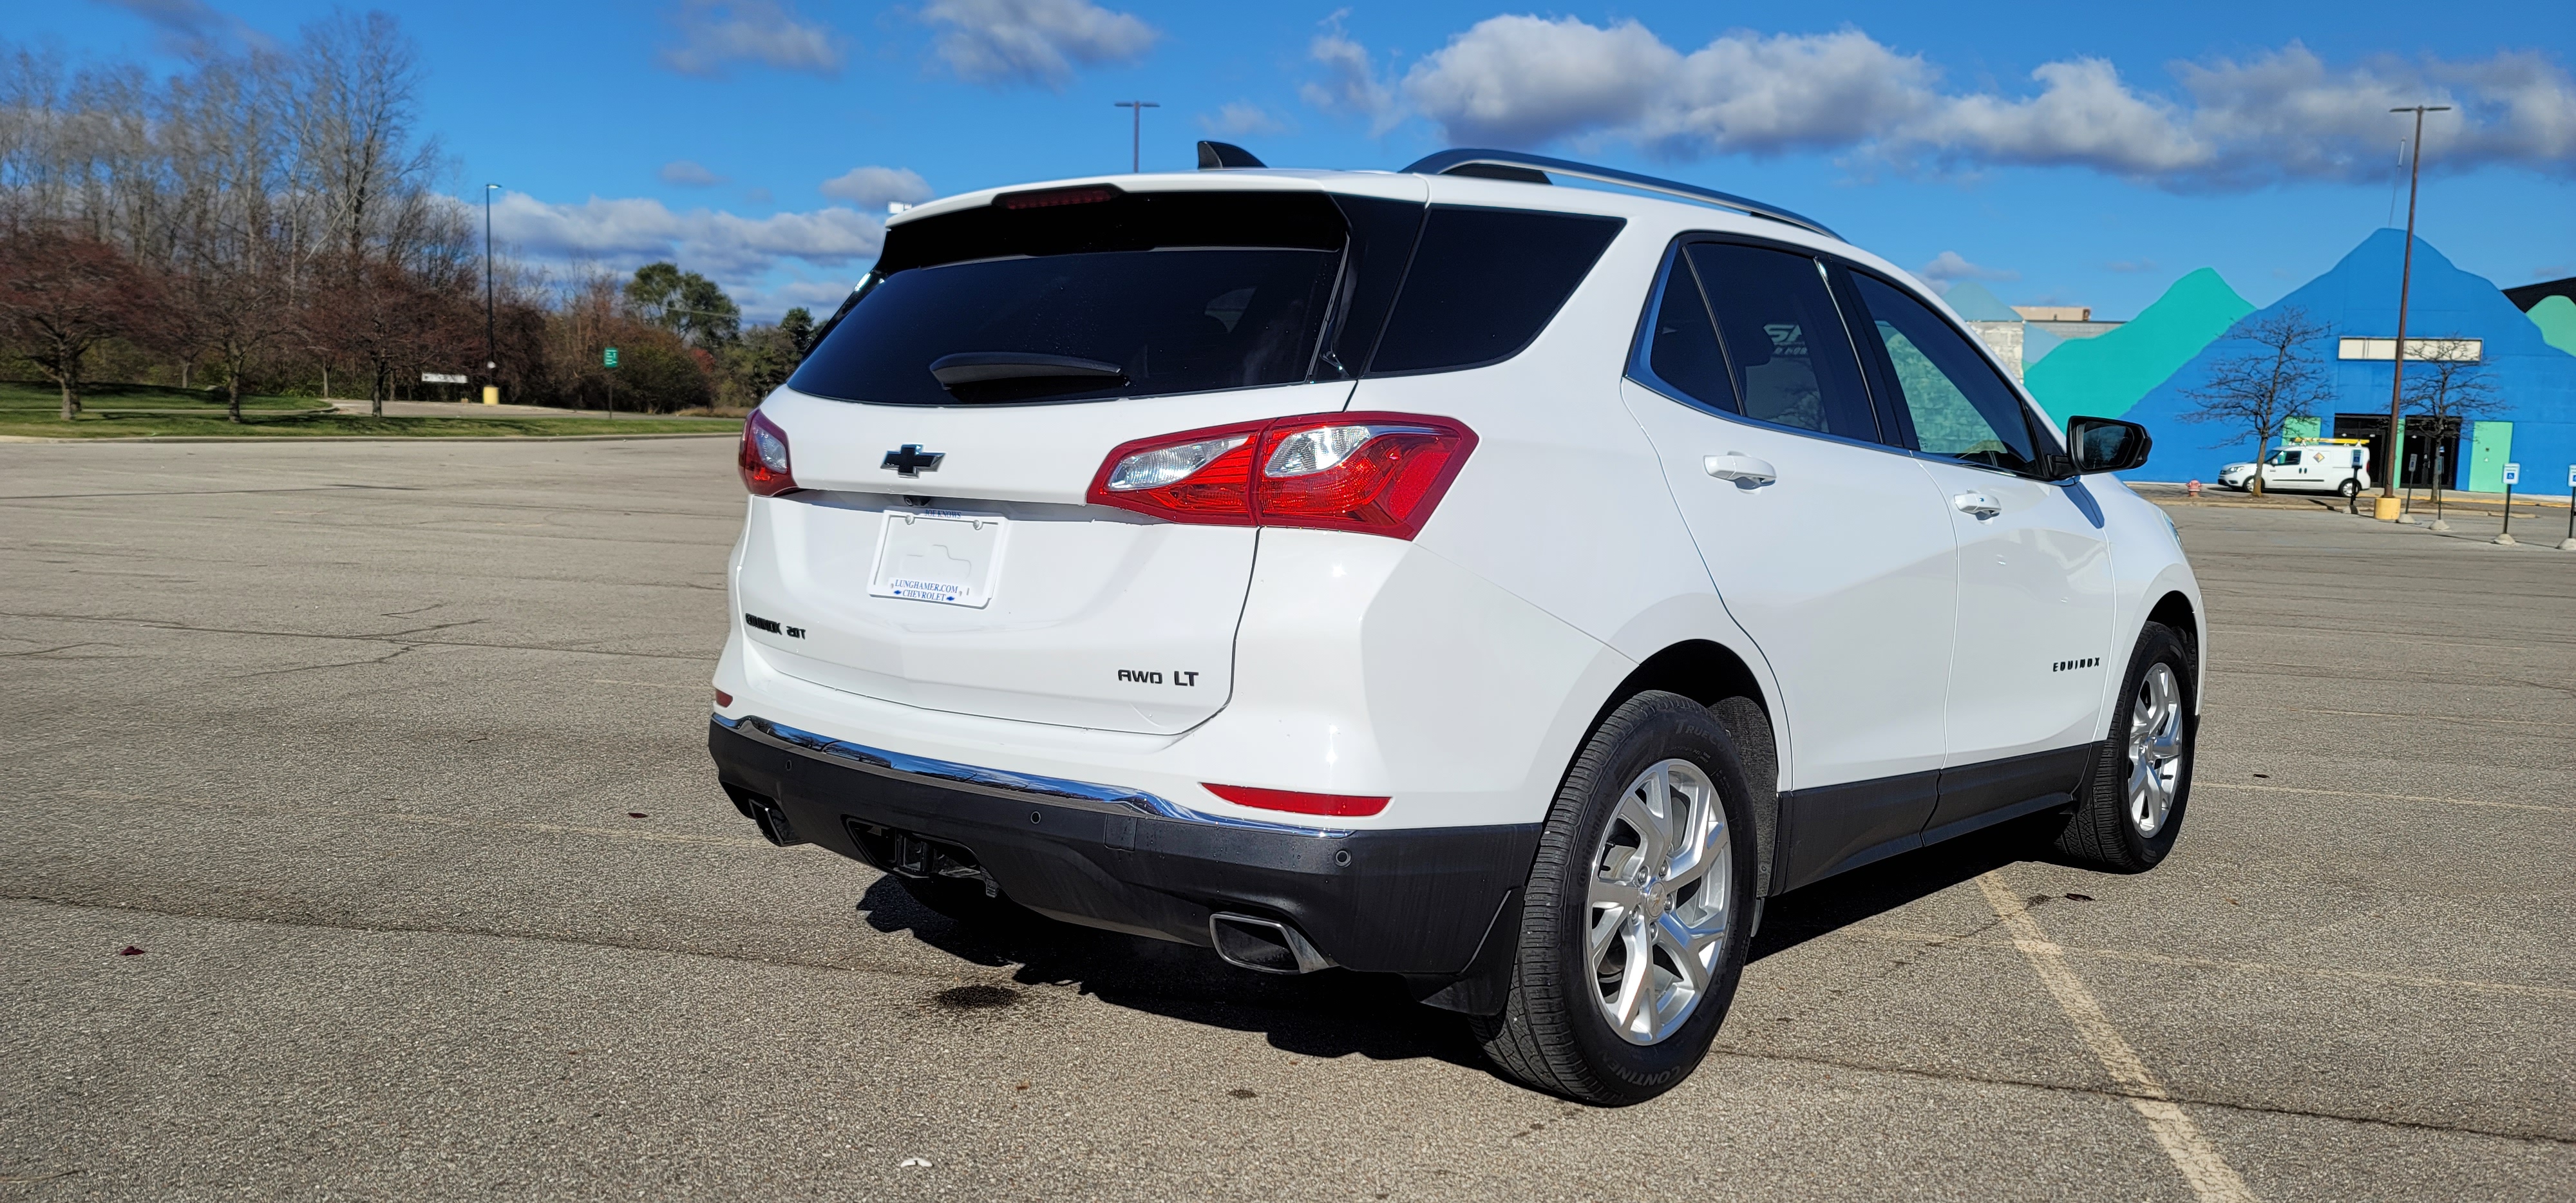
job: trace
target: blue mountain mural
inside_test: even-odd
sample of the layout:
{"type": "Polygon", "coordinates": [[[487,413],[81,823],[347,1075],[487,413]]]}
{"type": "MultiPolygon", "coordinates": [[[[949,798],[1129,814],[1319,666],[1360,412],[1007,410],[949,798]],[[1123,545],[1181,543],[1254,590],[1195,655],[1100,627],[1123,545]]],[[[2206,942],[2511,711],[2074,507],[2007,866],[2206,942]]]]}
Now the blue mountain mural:
{"type": "MultiPolygon", "coordinates": [[[[2576,355],[2558,348],[2488,280],[2462,270],[2419,237],[2415,251],[2407,333],[2410,338],[2462,337],[2484,339],[2484,356],[2501,408],[2477,421],[2510,423],[2510,458],[2523,464],[2525,490],[2563,487],[2569,465],[2576,464],[2576,355]]],[[[2253,457],[2251,437],[2220,425],[2183,422],[2180,416],[2195,407],[2187,393],[2206,382],[2211,365],[2246,348],[2222,335],[2143,397],[2124,417],[2147,426],[2155,438],[2151,461],[2129,476],[2149,481],[2213,480],[2221,464],[2253,457]]],[[[2333,336],[2391,337],[2395,334],[2398,284],[2406,237],[2399,229],[2376,230],[2332,269],[2241,322],[2248,324],[2292,305],[2333,328],[2333,336]]],[[[2332,335],[2319,345],[2337,396],[2318,416],[2331,431],[2336,413],[2387,413],[2393,364],[2383,361],[2338,361],[2332,335]]],[[[2481,466],[2481,478],[2495,471],[2481,466]]]]}

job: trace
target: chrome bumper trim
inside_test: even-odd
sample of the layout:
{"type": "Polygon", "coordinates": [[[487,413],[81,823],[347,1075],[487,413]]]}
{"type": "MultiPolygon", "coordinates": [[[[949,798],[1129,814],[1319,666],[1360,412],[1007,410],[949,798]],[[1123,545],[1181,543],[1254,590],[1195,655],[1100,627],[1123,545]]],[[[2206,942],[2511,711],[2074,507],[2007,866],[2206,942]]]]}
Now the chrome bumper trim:
{"type": "Polygon", "coordinates": [[[1004,797],[1035,798],[1061,805],[1113,814],[1137,814],[1224,827],[1327,838],[1347,838],[1353,831],[1325,829],[1202,813],[1144,791],[1033,774],[1017,773],[889,751],[794,728],[755,716],[731,718],[717,712],[711,716],[716,724],[738,731],[748,729],[789,746],[822,755],[879,775],[1004,797]]]}

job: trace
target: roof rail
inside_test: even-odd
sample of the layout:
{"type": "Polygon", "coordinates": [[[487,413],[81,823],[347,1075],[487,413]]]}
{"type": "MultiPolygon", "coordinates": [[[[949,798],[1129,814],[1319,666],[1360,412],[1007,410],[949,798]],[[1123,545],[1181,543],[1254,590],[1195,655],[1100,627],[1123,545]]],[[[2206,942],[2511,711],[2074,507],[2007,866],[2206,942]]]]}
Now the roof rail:
{"type": "Polygon", "coordinates": [[[1402,169],[1404,173],[1478,175],[1488,178],[1514,178],[1498,172],[1480,171],[1476,168],[1502,168],[1548,172],[1723,206],[1756,217],[1782,222],[1841,241],[1841,236],[1823,224],[1786,209],[1725,192],[1626,171],[1519,152],[1464,148],[1435,152],[1402,169]]]}

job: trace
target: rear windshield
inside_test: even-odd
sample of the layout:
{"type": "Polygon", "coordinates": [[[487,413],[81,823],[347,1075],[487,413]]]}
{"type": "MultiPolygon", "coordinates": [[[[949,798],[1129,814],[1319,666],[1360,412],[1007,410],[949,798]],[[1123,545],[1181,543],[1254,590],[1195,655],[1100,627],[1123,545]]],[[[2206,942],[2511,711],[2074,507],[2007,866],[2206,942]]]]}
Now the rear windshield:
{"type": "Polygon", "coordinates": [[[1196,392],[1477,366],[1513,356],[1549,322],[1623,223],[1550,213],[1441,207],[1314,193],[1127,193],[1097,185],[1003,195],[990,205],[901,224],[891,229],[872,284],[843,308],[788,384],[800,393],[849,401],[920,405],[1071,401],[1196,392]]]}
{"type": "Polygon", "coordinates": [[[1285,249],[1175,249],[994,259],[904,270],[879,283],[842,321],[796,372],[790,385],[802,393],[845,400],[924,405],[1163,394],[1293,383],[1309,379],[1322,314],[1335,276],[1336,252],[1285,249]],[[1123,378],[1029,375],[943,385],[931,366],[949,355],[1031,353],[1115,366],[1123,378]]]}

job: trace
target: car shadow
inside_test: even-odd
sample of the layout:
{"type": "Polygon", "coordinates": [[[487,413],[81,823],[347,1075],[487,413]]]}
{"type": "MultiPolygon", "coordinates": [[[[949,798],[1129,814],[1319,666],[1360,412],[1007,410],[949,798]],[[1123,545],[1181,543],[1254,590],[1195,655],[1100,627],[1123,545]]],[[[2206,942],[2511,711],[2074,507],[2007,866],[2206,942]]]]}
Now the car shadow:
{"type": "Polygon", "coordinates": [[[1378,1060],[1437,1059],[1481,1071],[1487,1066],[1459,1015],[1414,1004],[1398,978],[1333,969],[1297,976],[1261,974],[1224,963],[1210,949],[1069,924],[1015,908],[1001,917],[961,923],[922,905],[892,876],[872,882],[856,905],[861,918],[878,932],[904,934],[973,964],[1011,969],[1011,980],[1022,985],[1067,985],[1117,1006],[1221,1028],[1259,1034],[1278,1050],[1325,1058],[1358,1055],[1378,1060]]]}
{"type": "MultiPolygon", "coordinates": [[[[1461,1016],[1414,1003],[1398,978],[1335,969],[1297,976],[1261,974],[1231,966],[1204,948],[1078,926],[1013,908],[994,918],[962,922],[929,909],[890,876],[873,881],[856,905],[860,918],[878,932],[909,936],[965,962],[1009,971],[1015,984],[1069,986],[1114,1005],[1223,1029],[1259,1034],[1282,1051],[1327,1058],[1357,1055],[1379,1060],[1432,1058],[1484,1072],[1490,1070],[1461,1016]]],[[[2016,862],[2046,858],[2046,833],[2057,820],[2039,815],[1890,859],[1772,899],[1749,957],[1760,960],[2016,862]]]]}
{"type": "Polygon", "coordinates": [[[1757,961],[1971,880],[1988,871],[2024,861],[2053,859],[2047,839],[2064,819],[2044,814],[2001,824],[1880,862],[1771,898],[1747,960],[1757,961]]]}

